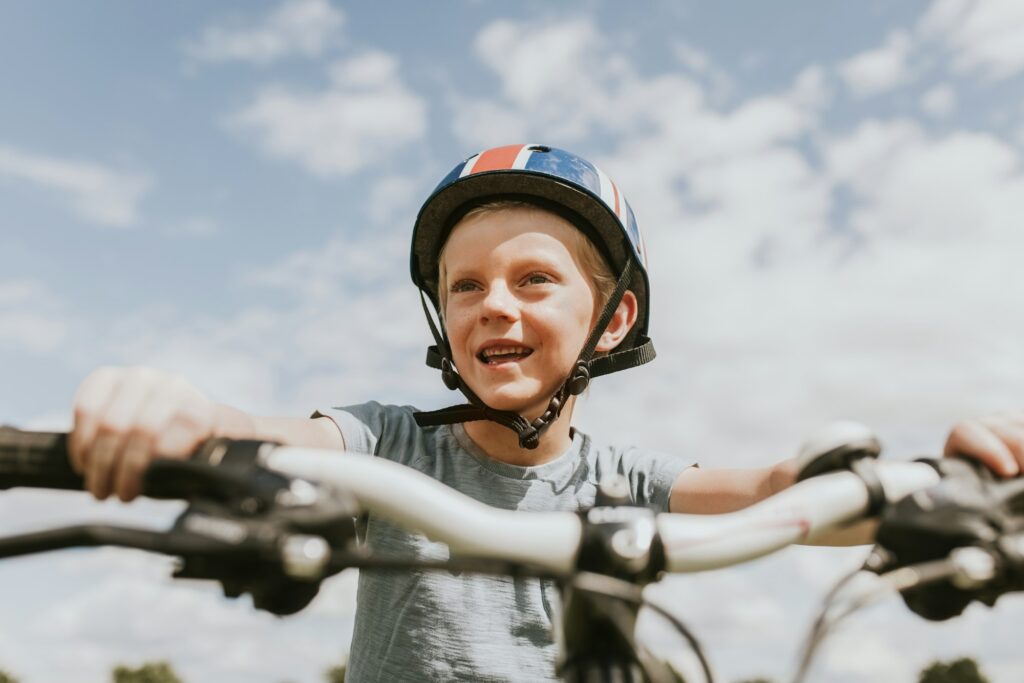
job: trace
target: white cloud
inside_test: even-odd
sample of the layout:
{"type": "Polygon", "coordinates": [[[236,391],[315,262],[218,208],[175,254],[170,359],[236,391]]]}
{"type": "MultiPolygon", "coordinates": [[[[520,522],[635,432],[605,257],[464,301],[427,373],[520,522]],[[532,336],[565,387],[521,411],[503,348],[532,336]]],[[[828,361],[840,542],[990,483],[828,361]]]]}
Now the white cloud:
{"type": "Polygon", "coordinates": [[[1024,4],[1013,0],[987,0],[983,2],[968,0],[934,0],[918,25],[918,30],[922,36],[940,41],[953,54],[953,66],[960,72],[977,73],[991,80],[1007,79],[1024,69],[1024,4]]]}
{"type": "MultiPolygon", "coordinates": [[[[168,528],[184,506],[181,502],[141,499],[129,506],[112,499],[97,501],[87,494],[43,489],[18,489],[6,493],[0,501],[0,508],[8,525],[4,528],[11,533],[22,533],[78,523],[85,519],[95,523],[142,526],[147,525],[153,528],[168,528]]],[[[70,569],[93,568],[101,572],[111,569],[115,565],[136,566],[122,554],[105,550],[89,555],[87,559],[59,555],[52,560],[55,566],[63,562],[70,569]]],[[[129,558],[146,558],[145,554],[136,554],[129,558]]]]}
{"type": "Polygon", "coordinates": [[[0,642],[0,653],[5,665],[32,680],[74,680],[88,683],[109,680],[110,670],[118,663],[138,664],[145,661],[169,660],[185,680],[250,681],[317,680],[327,667],[341,660],[343,644],[351,630],[352,579],[328,582],[325,596],[332,601],[347,601],[348,611],[340,604],[310,610],[283,621],[253,609],[248,599],[224,600],[214,582],[169,581],[170,560],[123,550],[92,550],[65,565],[34,558],[27,561],[36,571],[38,579],[5,575],[8,580],[20,579],[21,595],[39,601],[51,581],[74,582],[81,589],[41,608],[23,600],[9,601],[1,619],[7,633],[15,629],[20,633],[16,649],[0,642]],[[59,659],[45,656],[59,646],[63,654],[59,659]]]}
{"type": "Polygon", "coordinates": [[[104,324],[96,347],[103,349],[103,364],[150,366],[183,375],[211,398],[256,414],[303,416],[317,408],[373,399],[422,402],[451,400],[435,372],[422,364],[429,333],[408,275],[407,227],[386,243],[379,239],[392,231],[377,228],[363,240],[336,238],[316,246],[299,249],[272,262],[241,267],[232,288],[263,301],[269,291],[286,304],[241,306],[234,315],[207,316],[152,308],[127,314],[104,324]]]}
{"type": "Polygon", "coordinates": [[[583,62],[584,57],[599,44],[597,28],[588,20],[577,20],[541,27],[531,27],[508,20],[499,20],[484,28],[474,40],[474,48],[483,61],[502,77],[502,90],[508,98],[525,107],[539,107],[553,92],[562,91],[568,96],[579,91],[579,74],[587,71],[583,62]]]}
{"type": "Polygon", "coordinates": [[[675,40],[672,45],[672,52],[685,68],[709,86],[709,97],[714,100],[722,100],[729,96],[734,90],[735,84],[728,72],[723,69],[705,52],[682,40],[675,40]]]}
{"type": "Polygon", "coordinates": [[[31,305],[50,298],[43,285],[35,281],[25,279],[0,282],[0,306],[20,304],[31,305]]]}
{"type": "Polygon", "coordinates": [[[298,391],[302,401],[314,400],[310,408],[374,399],[388,398],[444,400],[444,391],[435,371],[425,368],[422,357],[430,335],[414,287],[407,277],[408,251],[407,232],[402,230],[402,236],[386,242],[336,238],[323,245],[294,252],[273,265],[253,270],[244,280],[250,284],[278,289],[295,297],[298,305],[276,325],[287,332],[280,340],[280,349],[292,349],[283,356],[303,362],[289,361],[291,373],[302,377],[298,391]]]}
{"type": "Polygon", "coordinates": [[[370,190],[367,201],[367,212],[376,223],[400,226],[407,229],[412,226],[417,212],[422,201],[430,192],[431,182],[436,181],[432,173],[428,176],[421,173],[418,177],[410,175],[390,175],[376,180],[370,190]]]}
{"type": "Polygon", "coordinates": [[[183,375],[213,399],[256,413],[278,414],[283,408],[274,361],[285,347],[269,345],[269,338],[286,338],[287,331],[281,328],[281,316],[269,310],[252,307],[229,318],[206,319],[159,311],[144,311],[124,316],[108,325],[102,344],[110,364],[148,366],[183,375]]]}
{"type": "Polygon", "coordinates": [[[170,229],[172,233],[187,235],[195,237],[209,237],[217,234],[221,231],[221,227],[215,219],[205,216],[192,216],[185,219],[170,229]]]}
{"type": "Polygon", "coordinates": [[[531,128],[530,122],[520,111],[514,110],[498,102],[476,101],[470,97],[462,101],[456,101],[455,106],[453,131],[457,137],[475,151],[502,144],[528,139],[531,128]]]}
{"type": "Polygon", "coordinates": [[[990,248],[996,244],[1024,246],[1024,238],[1015,219],[1024,209],[1024,175],[1019,171],[1020,156],[1015,149],[994,136],[981,133],[961,132],[931,140],[914,124],[903,122],[889,123],[865,122],[849,138],[835,141],[828,149],[829,166],[866,201],[852,216],[853,226],[867,235],[940,247],[952,244],[990,248]]]}
{"type": "Polygon", "coordinates": [[[425,101],[406,87],[399,75],[397,58],[384,52],[368,52],[352,59],[334,64],[331,68],[331,85],[321,92],[297,92],[281,86],[266,87],[258,93],[255,100],[228,120],[229,126],[239,133],[252,135],[259,146],[270,156],[299,163],[310,172],[320,176],[348,175],[375,164],[426,134],[427,109],[425,101]]]}
{"type": "Polygon", "coordinates": [[[0,144],[0,178],[5,177],[62,193],[76,214],[86,221],[107,227],[125,228],[134,226],[138,220],[138,204],[153,183],[148,176],[138,173],[115,171],[95,163],[44,156],[0,144]]]}
{"type": "MultiPolygon", "coordinates": [[[[245,277],[245,282],[276,288],[293,293],[307,301],[326,300],[344,291],[368,289],[372,295],[373,290],[383,285],[396,284],[395,272],[385,268],[384,264],[401,263],[401,257],[407,254],[407,246],[404,233],[401,240],[396,236],[385,240],[368,235],[363,239],[334,238],[324,245],[296,250],[272,265],[256,269],[245,277]]],[[[414,291],[410,281],[409,292],[414,291]]]]}
{"type": "Polygon", "coordinates": [[[33,280],[15,280],[11,281],[0,281],[0,348],[9,345],[36,354],[46,354],[56,350],[68,334],[68,327],[62,315],[62,306],[43,284],[33,280]]]}
{"type": "Polygon", "coordinates": [[[830,681],[847,674],[857,677],[853,680],[868,680],[880,683],[896,683],[913,680],[916,669],[914,662],[919,653],[902,649],[892,643],[891,638],[875,629],[860,628],[855,631],[846,631],[830,639],[823,664],[818,670],[827,669],[830,681]]]}
{"type": "Polygon", "coordinates": [[[230,21],[206,27],[199,38],[186,44],[185,51],[193,60],[211,62],[243,61],[258,64],[266,64],[297,53],[309,57],[320,55],[336,39],[344,22],[344,14],[325,0],[286,0],[275,9],[257,21],[230,21]]]}
{"type": "Polygon", "coordinates": [[[337,85],[355,88],[371,88],[378,85],[382,82],[393,82],[397,80],[398,60],[391,54],[379,51],[371,51],[349,60],[336,62],[331,68],[332,79],[337,85]]]}
{"type": "MultiPolygon", "coordinates": [[[[708,105],[723,79],[710,78],[706,87],[699,80],[673,72],[646,77],[638,73],[631,62],[612,48],[617,41],[601,33],[589,19],[576,19],[559,22],[534,23],[499,20],[485,27],[473,41],[478,57],[498,75],[503,96],[491,99],[454,97],[454,135],[476,148],[514,140],[557,140],[571,142],[601,132],[609,133],[623,147],[644,144],[641,132],[662,134],[673,139],[671,146],[689,162],[705,153],[720,156],[781,135],[799,135],[828,101],[828,88],[821,68],[812,66],[804,69],[792,93],[743,102],[725,117],[708,105]]],[[[700,67],[698,75],[720,71],[716,65],[699,59],[683,44],[683,57],[700,67]]]]}
{"type": "Polygon", "coordinates": [[[906,32],[898,31],[890,35],[883,46],[855,55],[839,65],[838,70],[847,87],[856,97],[868,97],[884,92],[909,81],[912,75],[907,60],[912,46],[910,37],[906,32]]]}
{"type": "Polygon", "coordinates": [[[498,76],[503,98],[490,100],[473,97],[455,97],[453,103],[455,113],[453,131],[461,140],[479,148],[537,135],[545,140],[579,140],[598,125],[616,129],[617,124],[634,123],[633,115],[641,103],[628,101],[622,92],[618,97],[611,91],[623,89],[623,80],[629,77],[629,67],[620,56],[601,50],[606,43],[590,19],[529,23],[501,19],[484,27],[474,39],[474,50],[481,61],[498,76]]]}
{"type": "Polygon", "coordinates": [[[705,52],[683,40],[677,40],[672,47],[673,52],[679,61],[692,71],[699,74],[706,73],[711,66],[712,61],[705,52]]]}
{"type": "Polygon", "coordinates": [[[832,91],[824,68],[817,64],[813,64],[803,68],[797,75],[791,92],[793,100],[804,109],[815,111],[823,110],[831,103],[832,91]]]}
{"type": "Polygon", "coordinates": [[[60,322],[30,313],[16,313],[0,312],[0,341],[12,342],[37,352],[48,352],[54,350],[64,338],[67,329],[60,322]]]}
{"type": "Polygon", "coordinates": [[[957,98],[955,90],[949,84],[940,84],[929,89],[921,96],[920,101],[921,108],[929,115],[936,118],[948,117],[955,109],[957,105],[957,98]]]}

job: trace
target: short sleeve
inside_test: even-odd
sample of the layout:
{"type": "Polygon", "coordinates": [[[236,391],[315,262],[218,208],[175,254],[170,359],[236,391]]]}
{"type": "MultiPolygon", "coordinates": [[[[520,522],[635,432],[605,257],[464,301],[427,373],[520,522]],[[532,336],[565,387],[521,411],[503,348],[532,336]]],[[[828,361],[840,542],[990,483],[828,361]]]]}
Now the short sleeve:
{"type": "Polygon", "coordinates": [[[371,455],[376,455],[407,464],[406,460],[413,456],[422,436],[413,416],[415,408],[408,406],[385,405],[372,401],[361,404],[317,410],[312,417],[327,417],[333,420],[339,428],[347,451],[371,455]]]}
{"type": "Polygon", "coordinates": [[[652,508],[659,512],[668,512],[672,488],[679,475],[687,469],[696,465],[692,461],[673,455],[651,451],[645,451],[635,448],[629,448],[622,452],[619,467],[620,471],[629,481],[634,502],[638,505],[652,508]]]}

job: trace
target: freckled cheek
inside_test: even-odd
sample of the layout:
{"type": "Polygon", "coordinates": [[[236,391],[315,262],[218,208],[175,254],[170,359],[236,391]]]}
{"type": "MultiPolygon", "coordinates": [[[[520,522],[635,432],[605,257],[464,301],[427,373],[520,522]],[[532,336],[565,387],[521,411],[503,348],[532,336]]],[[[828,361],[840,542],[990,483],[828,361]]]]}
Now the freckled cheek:
{"type": "Polygon", "coordinates": [[[469,323],[469,318],[464,311],[454,311],[450,309],[446,311],[446,321],[445,328],[454,354],[459,355],[468,339],[472,327],[469,323]]]}
{"type": "Polygon", "coordinates": [[[535,319],[546,328],[560,329],[564,332],[567,328],[572,329],[589,326],[592,318],[591,311],[578,306],[553,304],[535,309],[535,319]]]}
{"type": "Polygon", "coordinates": [[[558,306],[544,311],[542,316],[538,310],[538,314],[532,321],[532,325],[544,345],[549,346],[554,355],[549,359],[560,366],[565,363],[573,362],[584,344],[592,323],[591,311],[571,306],[558,306]]]}

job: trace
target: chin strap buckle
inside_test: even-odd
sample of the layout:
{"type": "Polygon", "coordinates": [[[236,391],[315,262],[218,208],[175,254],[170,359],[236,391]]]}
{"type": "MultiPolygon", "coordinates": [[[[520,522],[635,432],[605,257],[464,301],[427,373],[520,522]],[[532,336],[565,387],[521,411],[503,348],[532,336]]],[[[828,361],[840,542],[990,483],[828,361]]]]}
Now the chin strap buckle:
{"type": "Polygon", "coordinates": [[[542,431],[532,425],[525,430],[519,433],[518,437],[519,439],[520,447],[530,450],[536,449],[539,445],[539,441],[542,431]]]}

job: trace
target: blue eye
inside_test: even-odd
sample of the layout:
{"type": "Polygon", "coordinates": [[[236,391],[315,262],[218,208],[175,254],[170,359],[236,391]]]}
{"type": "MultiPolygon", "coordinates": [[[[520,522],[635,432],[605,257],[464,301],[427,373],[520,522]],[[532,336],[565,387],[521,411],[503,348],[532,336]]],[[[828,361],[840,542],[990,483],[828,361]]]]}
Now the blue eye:
{"type": "Polygon", "coordinates": [[[467,280],[461,280],[452,284],[449,289],[449,293],[456,293],[472,291],[476,288],[475,283],[467,280]]]}
{"type": "Polygon", "coordinates": [[[525,281],[526,284],[545,284],[551,281],[547,276],[540,274],[535,273],[528,276],[525,281]]]}

